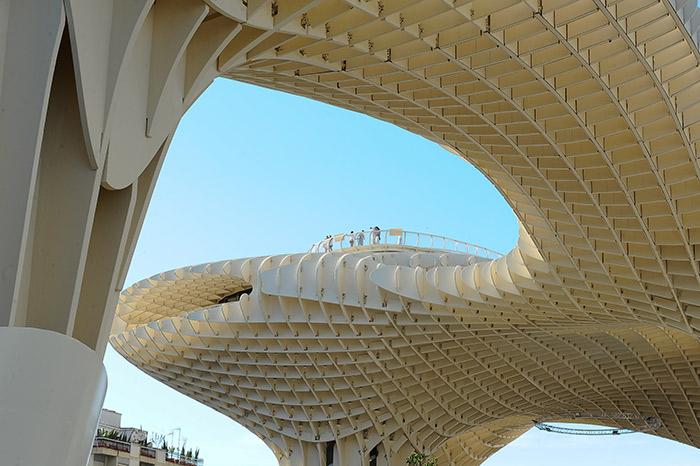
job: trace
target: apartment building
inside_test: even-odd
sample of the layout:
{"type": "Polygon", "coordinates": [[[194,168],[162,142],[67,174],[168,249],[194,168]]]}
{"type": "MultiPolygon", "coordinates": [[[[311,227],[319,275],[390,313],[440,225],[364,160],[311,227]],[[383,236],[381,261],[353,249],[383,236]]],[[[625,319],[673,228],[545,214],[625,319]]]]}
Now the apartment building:
{"type": "Polygon", "coordinates": [[[193,454],[183,453],[176,448],[166,449],[162,443],[153,441],[153,437],[149,437],[149,432],[139,428],[121,426],[121,413],[107,409],[102,409],[97,431],[88,463],[88,466],[171,466],[175,465],[194,466],[203,466],[203,459],[194,457],[199,453],[193,454]]]}

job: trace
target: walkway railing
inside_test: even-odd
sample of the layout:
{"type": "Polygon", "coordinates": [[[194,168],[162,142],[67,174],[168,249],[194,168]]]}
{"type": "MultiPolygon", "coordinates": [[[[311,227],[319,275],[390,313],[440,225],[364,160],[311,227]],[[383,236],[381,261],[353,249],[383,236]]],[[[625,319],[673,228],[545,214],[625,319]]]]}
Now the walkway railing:
{"type": "Polygon", "coordinates": [[[502,257],[501,253],[476,245],[433,234],[408,231],[398,228],[375,230],[363,230],[356,232],[352,235],[348,233],[337,234],[316,243],[311,247],[310,252],[320,252],[371,249],[389,249],[393,247],[401,248],[435,250],[467,254],[485,258],[494,259],[502,257]]]}
{"type": "Polygon", "coordinates": [[[536,423],[535,427],[540,430],[548,432],[573,435],[601,436],[604,435],[618,435],[636,433],[634,430],[623,428],[576,428],[560,426],[546,423],[536,423]]]}

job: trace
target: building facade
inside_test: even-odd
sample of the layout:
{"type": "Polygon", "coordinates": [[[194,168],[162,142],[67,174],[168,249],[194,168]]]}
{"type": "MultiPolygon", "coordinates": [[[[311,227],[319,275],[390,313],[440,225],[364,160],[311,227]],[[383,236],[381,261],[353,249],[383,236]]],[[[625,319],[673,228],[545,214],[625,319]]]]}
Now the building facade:
{"type": "Polygon", "coordinates": [[[94,440],[87,466],[203,466],[203,459],[199,458],[199,452],[195,455],[182,454],[172,449],[163,448],[163,444],[154,445],[148,432],[139,428],[121,427],[121,414],[112,410],[102,409],[98,425],[97,433],[94,440]]]}

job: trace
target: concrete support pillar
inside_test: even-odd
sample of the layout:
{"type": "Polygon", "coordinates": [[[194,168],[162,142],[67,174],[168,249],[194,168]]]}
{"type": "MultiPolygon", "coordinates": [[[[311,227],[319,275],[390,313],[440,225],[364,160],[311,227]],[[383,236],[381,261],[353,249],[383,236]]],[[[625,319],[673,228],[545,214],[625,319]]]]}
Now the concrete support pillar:
{"type": "Polygon", "coordinates": [[[0,450],[3,464],[15,466],[78,466],[86,464],[92,443],[107,385],[106,374],[100,358],[97,353],[71,337],[42,329],[11,327],[0,327],[0,417],[2,424],[7,427],[0,438],[0,450]]]}
{"type": "Polygon", "coordinates": [[[391,446],[389,444],[385,444],[386,451],[387,455],[387,462],[389,466],[405,466],[406,460],[411,453],[415,450],[410,443],[406,441],[402,443],[391,446]]]}
{"type": "Polygon", "coordinates": [[[0,438],[0,464],[37,466],[50,465],[83,466],[87,460],[106,382],[100,361],[105,350],[115,308],[153,189],[175,127],[185,110],[219,73],[217,56],[242,29],[239,23],[225,17],[207,19],[209,5],[199,0],[0,0],[0,233],[0,424],[8,427],[0,438]]]}
{"type": "Polygon", "coordinates": [[[141,449],[140,445],[135,444],[131,444],[129,455],[129,461],[128,466],[139,466],[140,464],[139,458],[140,456],[141,449]]]}
{"type": "Polygon", "coordinates": [[[377,460],[377,466],[390,466],[390,450],[388,446],[385,447],[385,442],[380,442],[377,446],[377,451],[378,455],[377,460]]]}
{"type": "Polygon", "coordinates": [[[288,461],[289,466],[326,466],[321,461],[321,455],[318,446],[319,444],[309,442],[299,441],[297,445],[292,449],[292,453],[288,461]]]}
{"type": "Polygon", "coordinates": [[[0,216],[0,229],[2,236],[0,247],[0,325],[10,325],[16,320],[17,308],[26,306],[29,265],[31,261],[31,244],[29,232],[34,222],[33,208],[36,198],[37,175],[47,110],[54,68],[65,23],[64,7],[61,1],[0,1],[0,120],[0,216]]]}
{"type": "Polygon", "coordinates": [[[337,461],[334,462],[334,466],[367,466],[368,462],[368,453],[363,453],[355,437],[349,436],[338,440],[336,445],[337,457],[337,461]]]}

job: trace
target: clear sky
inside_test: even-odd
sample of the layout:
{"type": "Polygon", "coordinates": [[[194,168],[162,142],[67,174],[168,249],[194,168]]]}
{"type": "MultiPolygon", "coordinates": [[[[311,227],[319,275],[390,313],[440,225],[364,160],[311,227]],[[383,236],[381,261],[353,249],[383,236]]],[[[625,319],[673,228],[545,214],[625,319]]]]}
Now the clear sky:
{"type": "MultiPolygon", "coordinates": [[[[127,279],[127,284],[176,267],[225,259],[304,251],[325,235],[377,225],[440,234],[505,252],[513,247],[517,238],[516,217],[496,189],[471,165],[433,143],[384,122],[306,99],[226,80],[217,80],[187,113],[179,127],[162,170],[127,279]]],[[[263,442],[230,419],[174,391],[134,368],[110,348],[105,359],[110,382],[104,407],[123,413],[123,424],[165,434],[180,426],[188,447],[199,448],[207,466],[277,466],[277,462],[263,442]]],[[[568,436],[531,430],[485,462],[485,466],[526,465],[636,465],[700,466],[700,450],[643,434],[598,438],[568,436]]]]}

